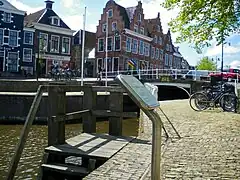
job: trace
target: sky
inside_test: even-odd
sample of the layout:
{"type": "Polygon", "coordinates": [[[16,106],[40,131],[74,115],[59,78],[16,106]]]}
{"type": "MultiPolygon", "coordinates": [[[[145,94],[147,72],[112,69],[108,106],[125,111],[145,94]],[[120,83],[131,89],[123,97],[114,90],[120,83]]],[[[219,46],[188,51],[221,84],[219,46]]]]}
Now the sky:
{"type": "MultiPolygon", "coordinates": [[[[108,0],[55,0],[55,2],[53,5],[53,9],[72,30],[78,30],[83,28],[83,20],[84,8],[87,7],[86,30],[96,32],[96,26],[97,26],[104,8],[108,0]]],[[[180,51],[183,56],[189,63],[191,65],[195,66],[202,57],[207,56],[212,59],[212,57],[215,63],[217,58],[221,59],[221,46],[216,46],[216,42],[213,42],[211,47],[203,50],[202,54],[197,54],[195,50],[186,43],[176,44],[175,41],[177,34],[172,33],[172,38],[174,45],[180,47],[180,51]]],[[[157,17],[157,13],[160,12],[160,16],[163,29],[164,33],[166,33],[169,27],[168,22],[177,15],[177,9],[170,11],[168,11],[159,5],[165,0],[142,0],[145,18],[153,18],[157,17]]],[[[228,44],[224,45],[224,65],[228,65],[235,66],[240,65],[240,35],[235,34],[231,36],[227,39],[228,44]]],[[[17,8],[25,11],[29,14],[44,8],[45,6],[44,0],[7,0],[11,3],[17,8]]],[[[114,0],[119,4],[124,7],[136,6],[139,0],[114,0]]],[[[219,61],[218,66],[222,63],[219,61]]]]}

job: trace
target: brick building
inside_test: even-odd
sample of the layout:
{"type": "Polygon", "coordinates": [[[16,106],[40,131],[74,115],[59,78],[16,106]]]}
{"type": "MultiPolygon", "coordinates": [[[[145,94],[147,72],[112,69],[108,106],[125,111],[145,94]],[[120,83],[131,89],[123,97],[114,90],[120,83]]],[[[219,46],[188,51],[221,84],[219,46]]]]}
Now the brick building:
{"type": "Polygon", "coordinates": [[[109,0],[106,4],[97,27],[96,38],[96,48],[95,57],[97,61],[97,65],[96,68],[101,65],[105,69],[106,47],[106,29],[108,28],[107,65],[107,71],[117,71],[128,70],[129,68],[138,70],[139,69],[143,70],[155,68],[173,68],[175,47],[172,43],[170,29],[167,34],[163,34],[160,17],[160,13],[158,13],[154,19],[144,19],[143,9],[141,1],[138,2],[137,6],[125,8],[119,5],[114,0],[109,0]],[[108,22],[108,25],[105,23],[108,22]]]}

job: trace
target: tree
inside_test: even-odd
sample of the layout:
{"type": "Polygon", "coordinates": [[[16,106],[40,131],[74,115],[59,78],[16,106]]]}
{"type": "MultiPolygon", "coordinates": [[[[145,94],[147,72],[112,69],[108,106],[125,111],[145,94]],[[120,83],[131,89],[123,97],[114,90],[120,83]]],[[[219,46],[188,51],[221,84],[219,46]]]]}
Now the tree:
{"type": "Polygon", "coordinates": [[[211,41],[215,39],[218,45],[225,41],[225,39],[233,33],[239,30],[240,24],[239,17],[240,19],[240,4],[239,0],[166,0],[162,5],[169,10],[175,9],[176,7],[180,10],[176,18],[171,20],[169,24],[173,32],[179,33],[177,40],[178,43],[183,42],[187,42],[191,44],[200,52],[203,47],[208,47],[211,45],[211,41]]]}
{"type": "Polygon", "coordinates": [[[203,57],[197,64],[197,70],[203,70],[216,71],[216,65],[212,60],[207,57],[203,57]]]}

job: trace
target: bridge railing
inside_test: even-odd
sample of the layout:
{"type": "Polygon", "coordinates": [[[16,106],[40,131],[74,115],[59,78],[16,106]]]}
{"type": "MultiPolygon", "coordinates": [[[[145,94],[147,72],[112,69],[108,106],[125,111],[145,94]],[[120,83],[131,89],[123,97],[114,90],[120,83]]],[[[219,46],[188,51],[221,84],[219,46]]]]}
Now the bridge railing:
{"type": "MultiPolygon", "coordinates": [[[[138,70],[110,71],[107,72],[107,77],[110,78],[115,78],[117,75],[122,74],[128,75],[126,74],[132,75],[138,78],[139,79],[160,79],[160,77],[164,76],[168,76],[172,78],[173,79],[183,79],[202,80],[210,80],[210,76],[214,75],[215,74],[221,74],[221,72],[219,71],[207,71],[204,76],[204,74],[199,74],[193,70],[193,74],[187,74],[189,70],[183,69],[138,69],[138,70]]],[[[223,76],[225,80],[232,81],[239,83],[240,74],[236,73],[231,73],[231,75],[227,76],[225,75],[223,76]]],[[[103,78],[106,77],[106,72],[103,72],[102,75],[103,78]]],[[[224,71],[223,74],[226,74],[224,71]]]]}

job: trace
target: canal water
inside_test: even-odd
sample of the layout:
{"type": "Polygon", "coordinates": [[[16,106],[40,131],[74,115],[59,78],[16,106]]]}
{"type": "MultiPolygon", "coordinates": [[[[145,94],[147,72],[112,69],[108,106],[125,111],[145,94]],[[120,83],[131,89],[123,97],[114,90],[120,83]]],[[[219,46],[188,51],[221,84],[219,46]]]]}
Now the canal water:
{"type": "MultiPolygon", "coordinates": [[[[39,125],[33,125],[30,133],[20,161],[18,167],[15,178],[14,179],[25,180],[36,179],[39,168],[44,150],[47,144],[47,126],[39,125]]],[[[15,147],[19,139],[20,133],[22,129],[23,125],[0,125],[0,180],[6,178],[8,167],[14,152],[15,147]]],[[[123,135],[128,136],[132,135],[136,137],[138,128],[138,120],[136,119],[123,120],[123,135]]],[[[77,135],[82,132],[82,124],[71,124],[66,126],[66,139],[77,135]]],[[[108,133],[108,121],[97,122],[97,133],[108,133]]]]}

